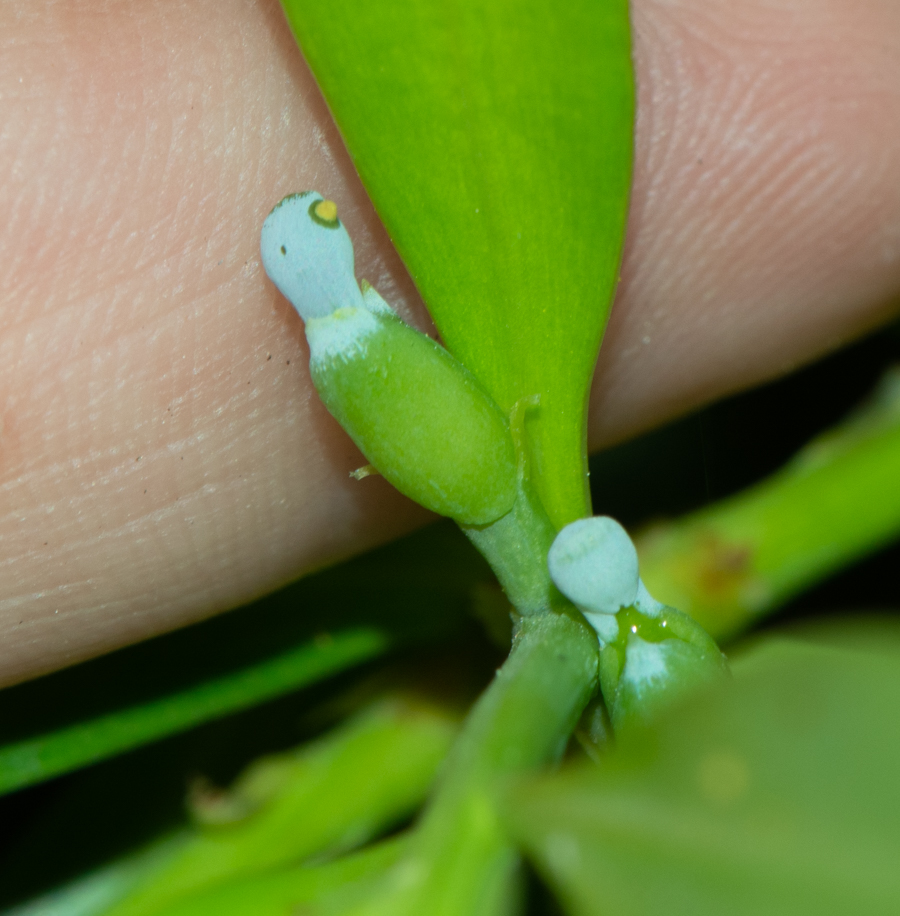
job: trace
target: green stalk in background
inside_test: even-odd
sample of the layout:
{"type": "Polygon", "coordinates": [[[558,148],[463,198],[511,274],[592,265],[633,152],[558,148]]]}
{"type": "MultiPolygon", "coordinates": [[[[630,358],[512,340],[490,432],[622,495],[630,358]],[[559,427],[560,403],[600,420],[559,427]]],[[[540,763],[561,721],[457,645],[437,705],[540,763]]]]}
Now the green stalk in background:
{"type": "MultiPolygon", "coordinates": [[[[180,897],[157,912],[162,916],[259,916],[282,916],[300,906],[309,911],[324,904],[331,907],[345,905],[364,893],[395,863],[407,845],[403,836],[374,844],[359,852],[354,852],[323,864],[304,864],[266,871],[261,874],[223,881],[180,897]]],[[[154,845],[133,856],[113,863],[71,884],[4,913],[4,916],[99,916],[120,899],[146,875],[151,875],[173,856],[179,846],[190,841],[182,834],[154,845]]]]}
{"type": "Polygon", "coordinates": [[[188,835],[165,862],[145,876],[117,904],[106,911],[110,916],[150,916],[167,910],[186,897],[227,882],[273,871],[323,853],[339,853],[363,844],[413,812],[421,804],[456,733],[456,722],[443,711],[405,700],[397,699],[375,704],[329,735],[292,753],[258,761],[217,804],[199,810],[209,824],[188,835]]]}
{"type": "Polygon", "coordinates": [[[332,912],[368,895],[383,877],[387,869],[396,863],[408,844],[406,838],[401,836],[372,845],[361,851],[352,853],[324,863],[319,862],[280,869],[214,885],[197,893],[181,898],[172,906],[160,911],[160,916],[282,916],[292,913],[332,912]]]}
{"type": "Polygon", "coordinates": [[[652,594],[690,614],[717,639],[732,637],[813,584],[892,540],[900,531],[900,369],[887,373],[871,402],[852,414],[845,422],[808,444],[783,468],[769,478],[735,496],[674,521],[651,527],[636,537],[642,574],[652,594]]]}
{"type": "Polygon", "coordinates": [[[390,636],[373,626],[339,632],[325,640],[313,640],[260,663],[167,696],[17,742],[0,746],[0,795],[102,760],[166,736],[185,731],[197,725],[258,704],[384,653],[390,645],[390,636]]]}

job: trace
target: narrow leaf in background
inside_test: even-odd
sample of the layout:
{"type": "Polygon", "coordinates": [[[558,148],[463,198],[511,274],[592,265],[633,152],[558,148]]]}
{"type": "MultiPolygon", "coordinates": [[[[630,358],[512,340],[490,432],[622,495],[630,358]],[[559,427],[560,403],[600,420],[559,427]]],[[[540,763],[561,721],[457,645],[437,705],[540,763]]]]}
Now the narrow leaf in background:
{"type": "Polygon", "coordinates": [[[618,275],[631,175],[633,91],[627,0],[582,0],[552,5],[545,0],[397,0],[387,3],[345,0],[283,0],[290,23],[333,112],[364,183],[427,304],[447,347],[473,372],[505,412],[522,398],[540,394],[540,407],[528,416],[538,492],[557,527],[588,513],[584,420],[588,388],[618,275]]]}
{"type": "Polygon", "coordinates": [[[434,643],[458,637],[464,616],[475,601],[479,584],[489,581],[490,571],[452,525],[441,525],[312,576],[243,609],[0,692],[0,796],[285,695],[404,646],[434,643]]]}
{"type": "Polygon", "coordinates": [[[388,646],[387,636],[376,629],[359,628],[319,642],[314,641],[259,664],[218,679],[211,680],[183,692],[72,725],[55,732],[0,747],[0,794],[42,781],[230,713],[253,706],[289,691],[298,689],[343,669],[382,654],[388,646]]]}

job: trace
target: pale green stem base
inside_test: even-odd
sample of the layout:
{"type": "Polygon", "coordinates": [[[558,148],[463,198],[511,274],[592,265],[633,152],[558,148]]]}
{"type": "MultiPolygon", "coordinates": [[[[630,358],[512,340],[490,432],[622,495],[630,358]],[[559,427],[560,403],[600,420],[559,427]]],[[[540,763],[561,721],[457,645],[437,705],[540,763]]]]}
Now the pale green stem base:
{"type": "Polygon", "coordinates": [[[494,916],[505,911],[518,859],[496,816],[491,792],[499,780],[559,758],[582,710],[596,690],[598,662],[597,636],[578,615],[563,611],[523,617],[510,656],[473,709],[451,755],[433,801],[416,829],[411,853],[388,874],[381,892],[363,907],[352,909],[359,916],[494,916]]]}
{"type": "Polygon", "coordinates": [[[547,564],[547,554],[557,533],[527,478],[518,481],[518,495],[512,510],[492,524],[483,526],[459,526],[491,566],[506,594],[518,613],[524,616],[543,613],[552,607],[560,608],[569,604],[559,593],[550,579],[547,564]]]}

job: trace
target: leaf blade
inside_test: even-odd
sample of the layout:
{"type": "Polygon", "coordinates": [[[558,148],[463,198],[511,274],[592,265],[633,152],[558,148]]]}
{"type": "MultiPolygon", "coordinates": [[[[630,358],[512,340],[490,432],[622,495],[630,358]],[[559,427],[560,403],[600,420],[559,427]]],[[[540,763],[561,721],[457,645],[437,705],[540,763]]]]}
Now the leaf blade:
{"type": "Polygon", "coordinates": [[[430,310],[448,348],[467,365],[503,409],[509,411],[518,399],[540,394],[540,414],[529,423],[539,491],[557,526],[588,513],[584,429],[587,392],[617,278],[630,184],[633,102],[627,2],[614,0],[548,5],[545,0],[364,3],[284,0],[287,16],[338,122],[363,181],[430,310]]]}
{"type": "Polygon", "coordinates": [[[514,830],[578,916],[608,912],[735,914],[891,913],[900,897],[900,879],[894,866],[900,853],[900,793],[894,776],[900,761],[900,731],[893,710],[900,697],[896,657],[771,640],[736,664],[733,687],[699,697],[648,730],[625,737],[617,751],[597,767],[583,767],[521,787],[511,795],[507,814],[514,830]]]}

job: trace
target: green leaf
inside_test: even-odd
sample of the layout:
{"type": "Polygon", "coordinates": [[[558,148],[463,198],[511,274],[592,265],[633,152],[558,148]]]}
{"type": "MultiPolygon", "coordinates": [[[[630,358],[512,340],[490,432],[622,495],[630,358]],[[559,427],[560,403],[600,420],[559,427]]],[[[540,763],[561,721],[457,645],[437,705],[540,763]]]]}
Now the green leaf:
{"type": "Polygon", "coordinates": [[[617,278],[627,207],[632,151],[633,90],[627,0],[574,0],[565,4],[534,0],[400,0],[386,4],[356,0],[283,0],[288,18],[333,112],[364,183],[427,304],[448,348],[472,371],[505,412],[525,396],[540,395],[540,408],[530,413],[528,424],[540,495],[557,527],[588,513],[584,421],[588,388],[617,278]]]}
{"type": "Polygon", "coordinates": [[[791,916],[858,913],[894,915],[900,900],[900,719],[900,676],[895,653],[872,653],[769,638],[735,663],[733,684],[695,698],[650,729],[630,732],[600,765],[580,766],[515,787],[507,799],[508,823],[574,914],[672,914],[748,916],[764,913],[791,916]]]}

